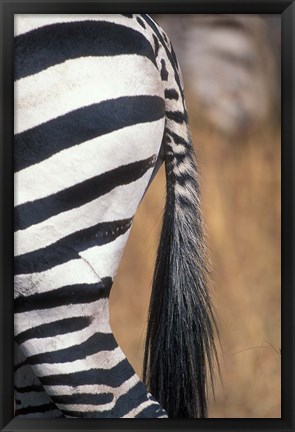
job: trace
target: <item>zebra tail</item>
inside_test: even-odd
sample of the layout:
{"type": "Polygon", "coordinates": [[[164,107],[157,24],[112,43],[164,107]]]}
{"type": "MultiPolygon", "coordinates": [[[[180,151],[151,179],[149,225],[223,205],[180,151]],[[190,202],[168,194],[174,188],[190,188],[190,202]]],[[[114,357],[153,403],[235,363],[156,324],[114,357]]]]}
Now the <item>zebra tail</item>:
{"type": "Polygon", "coordinates": [[[200,195],[197,165],[189,132],[184,98],[179,111],[172,113],[167,112],[164,145],[166,176],[166,203],[153,280],[143,368],[143,378],[153,396],[157,399],[166,410],[169,417],[198,418],[207,416],[207,405],[206,396],[208,376],[213,388],[213,363],[217,358],[214,334],[217,329],[208,289],[209,273],[200,203],[200,195]]]}

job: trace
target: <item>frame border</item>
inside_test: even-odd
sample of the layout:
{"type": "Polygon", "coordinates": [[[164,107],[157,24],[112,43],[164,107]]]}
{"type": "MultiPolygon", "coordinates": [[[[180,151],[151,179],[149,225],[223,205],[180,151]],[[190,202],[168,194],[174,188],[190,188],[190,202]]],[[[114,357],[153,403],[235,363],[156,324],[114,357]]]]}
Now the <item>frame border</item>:
{"type": "Polygon", "coordinates": [[[295,7],[294,0],[253,0],[247,1],[223,0],[187,0],[183,2],[170,0],[129,1],[108,2],[107,0],[89,0],[85,2],[74,0],[53,1],[47,0],[18,1],[0,0],[0,13],[1,31],[0,38],[2,62],[2,77],[0,91],[1,100],[0,111],[2,121],[0,155],[2,169],[0,178],[1,198],[0,215],[1,226],[0,235],[0,273],[2,281],[0,293],[0,357],[2,361],[0,368],[0,426],[2,432],[23,431],[55,431],[72,430],[76,431],[97,430],[152,430],[157,431],[182,429],[220,431],[239,430],[255,432],[265,430],[294,431],[295,415],[291,409],[295,406],[294,393],[295,388],[294,371],[294,355],[295,339],[293,310],[295,312],[294,299],[294,233],[293,221],[295,213],[294,187],[295,183],[294,168],[295,163],[294,140],[295,88],[294,84],[295,68],[294,41],[295,7]],[[18,419],[13,416],[13,258],[13,17],[15,13],[103,13],[134,12],[134,8],[139,13],[213,13],[255,13],[280,14],[282,27],[282,88],[282,113],[281,117],[282,133],[282,161],[281,165],[282,187],[282,249],[282,395],[282,419],[169,419],[165,421],[158,419],[39,419],[18,419]]]}

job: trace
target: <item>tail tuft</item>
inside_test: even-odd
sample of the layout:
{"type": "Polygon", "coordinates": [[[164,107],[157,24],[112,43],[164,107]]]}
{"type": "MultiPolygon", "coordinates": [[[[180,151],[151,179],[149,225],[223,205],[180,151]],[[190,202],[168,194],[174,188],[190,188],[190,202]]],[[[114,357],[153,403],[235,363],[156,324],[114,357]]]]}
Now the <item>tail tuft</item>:
{"type": "Polygon", "coordinates": [[[208,370],[212,383],[213,361],[217,357],[214,336],[216,325],[208,289],[209,274],[200,203],[200,195],[197,166],[186,120],[184,115],[174,115],[172,119],[167,118],[164,147],[167,183],[166,190],[166,203],[160,240],[157,255],[150,305],[143,371],[143,378],[153,395],[167,411],[169,417],[196,418],[207,416],[206,388],[208,370]],[[181,126],[175,125],[180,120],[181,126]]]}

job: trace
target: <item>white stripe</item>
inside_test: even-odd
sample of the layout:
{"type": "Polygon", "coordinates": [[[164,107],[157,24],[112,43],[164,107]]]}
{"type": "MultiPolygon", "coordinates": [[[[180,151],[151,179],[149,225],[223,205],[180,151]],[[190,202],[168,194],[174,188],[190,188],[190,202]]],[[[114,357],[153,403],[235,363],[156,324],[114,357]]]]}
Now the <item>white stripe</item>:
{"type": "Polygon", "coordinates": [[[17,36],[47,25],[65,22],[74,22],[88,20],[102,21],[106,21],[114,23],[121,24],[131,28],[135,28],[142,33],[146,33],[142,27],[138,24],[136,20],[131,20],[119,14],[31,14],[33,15],[25,14],[15,14],[14,17],[15,18],[14,25],[14,35],[17,36]]]}
{"type": "MultiPolygon", "coordinates": [[[[111,402],[109,403],[100,405],[98,404],[94,405],[90,404],[66,404],[56,403],[57,407],[61,410],[74,411],[81,413],[81,417],[83,417],[84,412],[85,413],[89,414],[87,415],[93,414],[93,418],[99,417],[99,413],[100,413],[113,409],[115,405],[115,402],[111,402]]],[[[66,414],[67,418],[79,418],[80,416],[79,417],[67,416],[66,414]]],[[[112,415],[109,416],[112,417],[112,415]]]]}
{"type": "Polygon", "coordinates": [[[33,225],[24,230],[17,231],[14,236],[14,255],[16,256],[28,253],[50,245],[65,237],[78,231],[92,227],[100,223],[123,219],[132,218],[134,215],[151,175],[151,168],[141,178],[127,185],[117,187],[107,194],[100,197],[84,205],[54,216],[38,224],[33,225]]]}
{"type": "MultiPolygon", "coordinates": [[[[83,417],[82,413],[87,413],[88,415],[92,413],[94,418],[99,417],[99,413],[102,413],[106,411],[110,410],[115,407],[116,400],[109,403],[103,404],[102,405],[98,404],[66,404],[56,403],[56,405],[60,410],[75,411],[81,413],[81,417],[83,417]]],[[[78,417],[75,417],[70,416],[68,417],[76,418],[78,417]]]]}
{"type": "Polygon", "coordinates": [[[131,229],[129,229],[125,234],[119,237],[114,241],[105,245],[90,248],[85,251],[80,252],[80,256],[87,260],[87,261],[95,270],[99,274],[101,278],[111,276],[113,280],[114,280],[124,249],[126,243],[128,239],[131,229]]]}
{"type": "MultiPolygon", "coordinates": [[[[187,126],[186,122],[179,124],[172,120],[168,119],[166,119],[166,126],[169,130],[183,138],[186,142],[187,140],[187,135],[188,133],[187,126]]],[[[181,150],[182,145],[180,144],[176,144],[172,142],[168,144],[172,147],[172,148],[174,152],[174,147],[177,153],[178,146],[181,150]]],[[[182,151],[179,152],[182,153],[182,151]]],[[[179,104],[178,107],[179,109],[179,104]]]]}
{"type": "Polygon", "coordinates": [[[185,173],[188,173],[194,176],[196,171],[192,164],[190,162],[189,158],[187,158],[182,162],[177,165],[174,165],[173,170],[174,174],[178,176],[180,176],[185,173]]]}
{"type": "Polygon", "coordinates": [[[154,64],[148,58],[135,55],[121,55],[114,57],[83,57],[66,61],[62,64],[56,65],[34,75],[19,79],[15,84],[15,112],[14,133],[17,134],[46,122],[74,110],[110,99],[127,96],[149,95],[163,96],[159,73],[154,64]]]}
{"type": "MultiPolygon", "coordinates": [[[[14,314],[14,331],[15,335],[39,325],[50,323],[61,319],[84,316],[97,315],[100,319],[98,320],[96,329],[98,332],[109,333],[112,331],[109,323],[109,314],[108,299],[102,299],[88,304],[78,304],[47,309],[37,310],[27,312],[17,313],[14,314]]],[[[30,353],[26,354],[30,356],[30,353]]]]}
{"type": "MultiPolygon", "coordinates": [[[[23,351],[25,353],[30,356],[54,351],[69,348],[82,343],[86,341],[96,333],[99,326],[104,320],[105,322],[105,317],[98,316],[98,313],[94,319],[89,326],[81,330],[69,333],[64,334],[60,334],[55,336],[44,338],[33,338],[25,341],[19,345],[23,351]]],[[[108,333],[102,332],[105,334],[113,335],[111,331],[107,332],[108,333]]],[[[66,307],[71,309],[71,305],[66,307]]],[[[62,315],[59,319],[63,319],[62,315]]]]}
{"type": "Polygon", "coordinates": [[[48,375],[63,374],[67,371],[72,373],[86,371],[97,368],[107,370],[116,366],[120,362],[126,358],[120,349],[121,348],[117,348],[111,352],[107,351],[101,351],[91,356],[88,356],[84,359],[71,362],[63,363],[56,363],[52,364],[44,363],[41,365],[34,365],[34,371],[38,376],[43,377],[48,375]]]}
{"type": "MultiPolygon", "coordinates": [[[[93,407],[93,412],[97,413],[97,411],[102,412],[109,410],[115,407],[116,404],[119,397],[123,396],[125,394],[135,386],[139,381],[139,380],[136,375],[124,383],[119,387],[115,389],[107,386],[103,386],[106,389],[105,392],[109,392],[114,395],[114,399],[110,403],[101,405],[92,405],[86,404],[88,405],[78,404],[55,404],[61,409],[77,411],[82,413],[86,411],[91,411],[91,407],[93,407]],[[136,380],[133,378],[137,378],[136,380]]],[[[97,389],[95,393],[99,394],[102,390],[97,389]]],[[[147,401],[145,405],[151,405],[151,401],[147,401]]],[[[51,391],[52,387],[46,386],[51,391]]],[[[98,386],[94,385],[93,387],[102,387],[102,386],[98,386]]],[[[79,389],[86,386],[81,386],[80,385],[79,389]]],[[[76,393],[76,387],[75,390],[76,393]]]]}
{"type": "Polygon", "coordinates": [[[19,275],[14,276],[14,294],[15,298],[21,295],[25,295],[25,296],[38,293],[51,292],[52,290],[60,288],[67,285],[81,284],[85,283],[88,284],[101,282],[100,278],[91,267],[87,261],[83,260],[83,258],[78,258],[54,267],[43,272],[19,275]]]}
{"type": "Polygon", "coordinates": [[[164,118],[157,121],[150,123],[139,124],[121,129],[75,146],[60,152],[40,163],[33,165],[14,174],[15,196],[14,195],[15,205],[19,205],[31,201],[45,197],[93,177],[116,168],[120,166],[148,158],[154,154],[158,154],[161,144],[164,128],[165,120],[164,118]]]}
{"type": "MultiPolygon", "coordinates": [[[[148,407],[154,405],[159,408],[159,406],[156,402],[148,400],[147,400],[142,403],[128,412],[128,413],[121,417],[124,418],[133,418],[138,414],[148,407]]],[[[156,412],[156,407],[155,410],[156,412]]]]}
{"type": "Polygon", "coordinates": [[[44,385],[44,388],[48,394],[57,396],[61,394],[89,393],[91,394],[108,393],[112,393],[116,398],[123,394],[127,393],[130,389],[140,382],[139,377],[135,374],[127,380],[118,387],[114,387],[100,384],[100,385],[95,384],[91,385],[70,386],[66,385],[62,386],[63,385],[44,385]]]}

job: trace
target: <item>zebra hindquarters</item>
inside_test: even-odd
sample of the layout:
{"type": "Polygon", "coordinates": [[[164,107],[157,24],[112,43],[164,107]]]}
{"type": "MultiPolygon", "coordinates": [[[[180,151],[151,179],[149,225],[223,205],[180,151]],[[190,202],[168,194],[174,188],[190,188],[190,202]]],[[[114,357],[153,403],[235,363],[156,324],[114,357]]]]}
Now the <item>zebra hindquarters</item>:
{"type": "Polygon", "coordinates": [[[27,19],[27,26],[20,25],[15,44],[15,105],[16,111],[15,138],[15,340],[25,358],[23,366],[18,362],[17,397],[19,404],[16,414],[28,417],[48,416],[84,417],[166,417],[165,412],[148,392],[133,370],[114,338],[109,322],[108,300],[110,291],[131,227],[133,217],[151,177],[162,141],[165,119],[165,109],[162,84],[152,56],[153,52],[143,36],[136,35],[132,27],[122,24],[122,18],[91,21],[78,16],[71,21],[61,18],[53,23],[19,16],[20,21],[27,19]],[[31,395],[36,390],[48,395],[49,401],[43,403],[31,395]],[[32,388],[28,382],[33,372],[40,384],[32,388]],[[31,368],[26,380],[20,369],[27,367],[31,368]]]}

